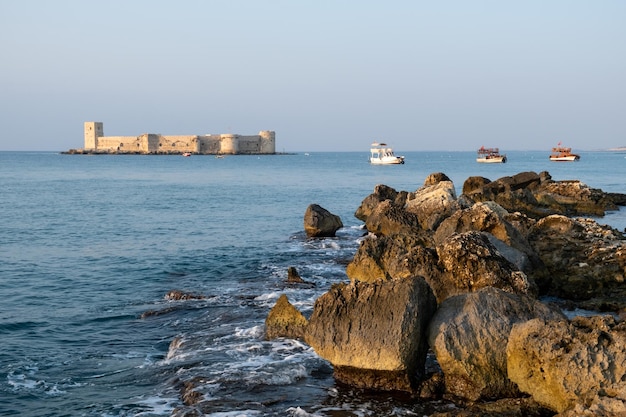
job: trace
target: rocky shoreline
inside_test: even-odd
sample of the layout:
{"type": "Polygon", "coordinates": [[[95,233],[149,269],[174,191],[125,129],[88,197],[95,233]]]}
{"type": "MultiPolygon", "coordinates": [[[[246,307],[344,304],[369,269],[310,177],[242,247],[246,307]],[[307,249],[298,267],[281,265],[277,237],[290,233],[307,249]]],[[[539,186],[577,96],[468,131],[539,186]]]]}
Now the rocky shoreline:
{"type": "MultiPolygon", "coordinates": [[[[553,181],[548,173],[525,172],[493,181],[482,177],[469,177],[457,197],[454,185],[444,173],[432,173],[418,190],[408,193],[379,184],[354,213],[364,224],[368,233],[345,270],[349,281],[334,285],[318,299],[308,320],[283,295],[266,318],[266,337],[300,338],[332,365],[337,382],[365,389],[386,392],[403,392],[415,399],[429,401],[446,399],[458,405],[456,409],[435,414],[440,416],[467,415],[607,416],[626,415],[626,240],[622,232],[593,220],[626,203],[625,194],[606,193],[577,181],[553,181]],[[563,311],[578,308],[596,311],[589,317],[568,318],[563,311]]],[[[310,237],[332,236],[342,226],[340,218],[314,204],[305,213],[305,230],[310,237]]]]}

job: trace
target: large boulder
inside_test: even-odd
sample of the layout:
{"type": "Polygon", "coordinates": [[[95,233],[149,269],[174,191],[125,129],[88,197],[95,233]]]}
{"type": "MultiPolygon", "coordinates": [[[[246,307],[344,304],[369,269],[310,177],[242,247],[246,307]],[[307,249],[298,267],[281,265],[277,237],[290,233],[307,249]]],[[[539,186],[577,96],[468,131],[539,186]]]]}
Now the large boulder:
{"type": "Polygon", "coordinates": [[[413,213],[419,218],[421,227],[427,230],[434,230],[439,224],[443,220],[459,208],[456,198],[456,194],[453,182],[448,179],[436,181],[430,177],[426,179],[426,185],[425,185],[410,195],[405,207],[408,212],[413,213]]]}
{"type": "Polygon", "coordinates": [[[564,415],[588,415],[609,416],[626,415],[626,322],[616,323],[612,316],[597,316],[592,318],[580,317],[571,320],[548,321],[537,319],[515,325],[510,334],[507,347],[507,368],[509,377],[522,391],[531,395],[538,402],[564,415]]]}
{"type": "Polygon", "coordinates": [[[486,233],[471,231],[452,235],[436,248],[438,257],[438,264],[441,274],[433,289],[439,302],[451,296],[474,291],[486,287],[494,287],[502,289],[508,292],[536,295],[537,289],[533,281],[529,279],[525,273],[517,269],[515,265],[501,255],[492,243],[486,233]]]}
{"type": "Polygon", "coordinates": [[[322,207],[316,204],[312,204],[307,207],[304,217],[304,228],[308,237],[334,237],[337,230],[343,227],[343,224],[339,216],[331,213],[322,207]]]}
{"type": "Polygon", "coordinates": [[[428,284],[420,276],[400,280],[371,283],[355,282],[348,284],[337,284],[316,300],[306,331],[305,340],[318,354],[333,365],[336,379],[350,385],[371,389],[411,391],[423,373],[427,350],[425,335],[426,327],[436,308],[436,301],[428,284]]]}
{"type": "Polygon", "coordinates": [[[389,200],[385,200],[377,205],[368,216],[365,226],[368,231],[377,235],[383,235],[390,236],[396,234],[419,234],[421,230],[420,223],[418,216],[393,203],[389,200]]]}
{"type": "Polygon", "coordinates": [[[472,401],[505,397],[518,396],[519,392],[516,386],[507,376],[506,346],[510,331],[514,324],[535,318],[550,319],[564,319],[563,314],[530,297],[508,293],[492,287],[487,287],[474,292],[449,298],[442,302],[429,325],[428,332],[429,343],[445,376],[446,391],[452,396],[472,401]]]}
{"type": "Polygon", "coordinates": [[[606,308],[615,311],[626,308],[626,242],[622,233],[611,227],[600,225],[592,219],[570,218],[559,215],[552,215],[540,220],[530,229],[529,242],[541,258],[549,273],[544,280],[536,282],[543,292],[574,300],[586,300],[596,298],[604,298],[607,305],[613,304],[615,308],[606,308]]]}
{"type": "MultiPolygon", "coordinates": [[[[435,243],[440,244],[451,235],[470,231],[488,232],[508,247],[518,250],[518,252],[508,252],[514,254],[515,263],[520,270],[528,271],[541,267],[541,261],[526,238],[528,232],[527,223],[532,220],[519,218],[526,217],[519,213],[512,214],[493,201],[477,203],[468,208],[456,211],[442,222],[436,230],[434,236],[435,243]]],[[[502,246],[498,247],[503,249],[503,254],[509,250],[502,246]]]]}
{"type": "Polygon", "coordinates": [[[265,338],[269,340],[281,337],[296,339],[303,339],[305,330],[307,326],[308,322],[299,310],[290,303],[286,295],[282,294],[277,301],[275,305],[270,311],[265,321],[265,338]]]}
{"type": "Polygon", "coordinates": [[[429,282],[431,277],[440,275],[437,269],[437,258],[435,250],[430,248],[433,244],[423,232],[417,235],[411,235],[405,234],[389,236],[379,236],[371,235],[363,240],[354,257],[346,267],[346,273],[351,281],[373,282],[381,280],[387,280],[404,278],[416,276],[425,276],[429,282]]]}
{"type": "Polygon", "coordinates": [[[381,184],[375,186],[373,193],[365,198],[355,212],[355,217],[361,221],[366,222],[368,217],[380,202],[387,200],[400,207],[404,206],[407,198],[407,191],[401,191],[399,192],[388,186],[381,184]]]}

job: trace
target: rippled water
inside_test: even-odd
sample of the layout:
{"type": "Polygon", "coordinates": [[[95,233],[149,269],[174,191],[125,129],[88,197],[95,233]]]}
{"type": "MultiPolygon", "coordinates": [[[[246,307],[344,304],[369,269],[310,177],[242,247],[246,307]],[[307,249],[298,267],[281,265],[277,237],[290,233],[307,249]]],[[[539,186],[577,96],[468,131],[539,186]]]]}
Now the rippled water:
{"type": "MultiPolygon", "coordinates": [[[[369,166],[366,153],[331,153],[264,156],[235,156],[218,159],[208,156],[91,156],[44,153],[0,152],[0,294],[2,301],[0,308],[0,415],[168,416],[180,405],[179,388],[186,382],[199,383],[208,415],[317,415],[322,416],[419,415],[440,404],[416,404],[385,396],[376,396],[335,385],[330,367],[307,346],[294,340],[263,341],[263,323],[269,310],[283,292],[307,316],[315,299],[333,283],[346,280],[345,267],[355,252],[363,229],[353,214],[363,198],[379,183],[410,192],[420,187],[428,173],[445,172],[459,189],[468,176],[479,175],[494,179],[524,171],[549,171],[555,179],[580,179],[591,186],[614,192],[625,192],[626,158],[620,153],[584,152],[579,163],[550,163],[542,152],[508,152],[508,164],[477,165],[474,153],[408,152],[405,166],[369,166]],[[334,239],[307,240],[303,232],[303,213],[314,202],[341,216],[345,226],[334,239]],[[285,284],[287,267],[295,266],[303,278],[316,286],[304,288],[285,284]],[[164,296],[173,288],[203,296],[198,300],[168,301],[164,296]]],[[[626,224],[624,209],[599,220],[624,230],[626,224]]]]}

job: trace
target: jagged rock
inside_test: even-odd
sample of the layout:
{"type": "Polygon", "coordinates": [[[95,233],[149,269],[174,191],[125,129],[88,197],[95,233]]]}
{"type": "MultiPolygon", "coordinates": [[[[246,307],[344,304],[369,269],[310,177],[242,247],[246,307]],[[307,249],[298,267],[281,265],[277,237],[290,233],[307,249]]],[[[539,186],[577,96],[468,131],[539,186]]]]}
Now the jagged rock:
{"type": "Polygon", "coordinates": [[[368,217],[381,201],[389,200],[394,204],[401,207],[405,204],[407,197],[407,192],[403,191],[399,192],[388,186],[380,184],[375,186],[374,192],[365,198],[355,212],[355,217],[361,221],[366,222],[368,217]]]}
{"type": "Polygon", "coordinates": [[[537,282],[543,292],[575,300],[584,300],[594,298],[604,298],[615,304],[614,312],[626,307],[626,242],[622,233],[610,227],[600,225],[592,219],[574,219],[558,215],[553,215],[540,220],[530,230],[529,241],[542,260],[549,272],[545,279],[537,282]]]}
{"type": "Polygon", "coordinates": [[[484,287],[495,287],[510,292],[525,294],[536,295],[537,291],[536,284],[499,253],[484,232],[467,232],[453,235],[436,248],[439,261],[439,267],[442,272],[433,289],[439,302],[451,296],[474,291],[484,287]]]}
{"type": "Polygon", "coordinates": [[[578,317],[572,320],[548,321],[537,319],[515,325],[511,332],[507,347],[507,366],[509,378],[524,392],[528,393],[538,402],[564,415],[584,415],[587,409],[605,413],[599,415],[626,415],[626,322],[616,323],[612,316],[597,316],[592,318],[578,317]],[[615,414],[606,414],[605,410],[611,410],[615,414]],[[574,412],[577,408],[580,414],[574,412]]]}
{"type": "Polygon", "coordinates": [[[195,300],[207,298],[205,296],[191,293],[185,292],[178,290],[171,290],[165,295],[165,299],[168,300],[172,301],[187,300],[195,300]]]}
{"type": "Polygon", "coordinates": [[[517,396],[519,392],[515,384],[511,382],[507,376],[506,345],[513,324],[535,318],[550,319],[564,319],[563,314],[527,296],[508,293],[492,287],[487,287],[477,291],[449,298],[442,302],[429,325],[428,332],[429,343],[445,376],[446,391],[452,396],[472,401],[517,396]]]}
{"type": "Polygon", "coordinates": [[[591,188],[579,181],[553,181],[547,171],[537,174],[533,172],[523,172],[510,177],[504,177],[492,182],[485,183],[485,179],[481,177],[471,177],[463,184],[463,193],[476,202],[483,201],[495,201],[509,211],[519,211],[531,217],[538,219],[552,214],[577,215],[592,215],[603,216],[607,210],[613,210],[617,208],[612,197],[600,190],[591,188]]]}
{"type": "Polygon", "coordinates": [[[350,385],[371,389],[411,391],[416,381],[423,373],[427,350],[425,335],[426,326],[436,309],[436,301],[428,284],[419,276],[400,280],[372,283],[355,282],[348,284],[337,284],[316,300],[306,331],[305,340],[318,354],[333,365],[336,379],[350,385]]]}
{"type": "Polygon", "coordinates": [[[305,282],[301,277],[295,267],[288,267],[287,276],[287,281],[291,283],[305,283],[305,282]]]}
{"type": "Polygon", "coordinates": [[[371,235],[363,240],[351,262],[346,266],[346,273],[351,281],[374,282],[380,280],[398,279],[416,276],[422,276],[427,277],[438,276],[436,251],[428,248],[433,245],[428,236],[421,231],[419,235],[410,235],[406,234],[390,236],[379,236],[371,235]]]}
{"type": "Polygon", "coordinates": [[[410,195],[405,207],[408,212],[413,213],[418,217],[421,227],[427,230],[434,230],[439,224],[444,219],[450,215],[459,208],[456,198],[456,194],[453,182],[449,180],[440,180],[444,177],[438,177],[431,174],[424,186],[419,189],[410,195]]]}
{"type": "Polygon", "coordinates": [[[515,251],[509,250],[502,245],[497,245],[504,256],[515,263],[519,270],[530,271],[535,268],[542,268],[542,262],[526,238],[528,231],[527,227],[521,228],[520,223],[525,225],[529,222],[520,220],[521,213],[511,214],[495,202],[490,201],[477,203],[469,208],[457,211],[443,221],[436,230],[434,236],[435,243],[440,244],[447,238],[455,233],[461,233],[469,231],[480,231],[489,233],[515,251]],[[511,254],[510,258],[505,255],[511,254]]]}
{"type": "Polygon", "coordinates": [[[368,231],[377,235],[383,235],[390,236],[396,234],[419,234],[421,230],[419,218],[414,214],[409,212],[402,207],[395,204],[388,199],[379,203],[372,211],[367,218],[365,226],[368,231]]]}
{"type": "Polygon", "coordinates": [[[281,337],[296,339],[303,339],[308,322],[301,312],[294,307],[289,301],[286,295],[282,294],[277,301],[275,305],[270,311],[265,321],[265,338],[268,340],[281,337]]]}
{"type": "Polygon", "coordinates": [[[343,227],[343,224],[339,216],[331,213],[327,210],[316,204],[312,204],[308,206],[304,216],[304,228],[308,237],[334,237],[337,230],[343,227]]]}

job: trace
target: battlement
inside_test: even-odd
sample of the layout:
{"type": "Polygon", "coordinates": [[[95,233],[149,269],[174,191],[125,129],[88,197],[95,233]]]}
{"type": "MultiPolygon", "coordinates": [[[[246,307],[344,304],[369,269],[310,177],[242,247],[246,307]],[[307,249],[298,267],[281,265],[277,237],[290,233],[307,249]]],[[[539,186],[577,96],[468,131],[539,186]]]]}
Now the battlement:
{"type": "Polygon", "coordinates": [[[189,152],[196,154],[275,154],[275,131],[260,131],[258,135],[218,134],[192,135],[164,135],[147,133],[136,136],[104,136],[103,122],[84,122],[84,148],[81,153],[130,153],[153,154],[180,154],[189,152]]]}

